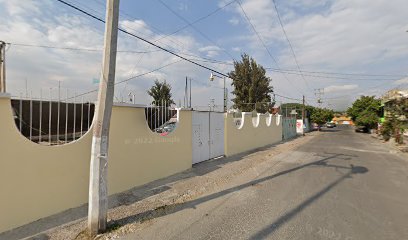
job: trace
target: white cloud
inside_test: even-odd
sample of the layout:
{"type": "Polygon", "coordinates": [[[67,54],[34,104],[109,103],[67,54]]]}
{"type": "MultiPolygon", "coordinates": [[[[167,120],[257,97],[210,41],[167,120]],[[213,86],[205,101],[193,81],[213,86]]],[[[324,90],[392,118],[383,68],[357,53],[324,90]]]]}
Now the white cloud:
{"type": "Polygon", "coordinates": [[[235,26],[239,24],[240,22],[238,18],[234,17],[230,19],[229,18],[228,22],[233,25],[235,26]]]}
{"type": "MultiPolygon", "coordinates": [[[[407,36],[406,10],[407,4],[405,0],[397,0],[390,2],[386,0],[379,0],[375,1],[365,0],[356,1],[352,0],[295,0],[291,1],[276,1],[287,34],[291,42],[301,69],[307,70],[380,74],[405,73],[408,52],[407,43],[407,36]]],[[[279,64],[282,69],[297,69],[293,56],[279,24],[273,2],[269,0],[242,0],[242,6],[246,13],[279,64]]],[[[341,80],[307,77],[308,88],[300,76],[292,75],[287,75],[287,80],[282,74],[272,73],[275,90],[293,95],[306,94],[310,100],[313,96],[313,88],[326,88],[330,91],[345,91],[354,86],[364,89],[371,87],[372,82],[368,81],[362,82],[357,86],[355,81],[345,79],[341,80]]],[[[258,62],[267,67],[276,67],[271,58],[267,53],[249,24],[245,23],[247,27],[246,47],[250,49],[249,53],[256,58],[258,62]]],[[[246,22],[245,16],[237,4],[232,11],[241,16],[241,21],[246,22]]],[[[376,91],[385,91],[385,85],[376,91]]]]}
{"type": "MultiPolygon", "coordinates": [[[[404,0],[395,0],[391,2],[384,0],[371,1],[367,0],[295,0],[291,1],[276,1],[287,33],[292,43],[301,68],[307,70],[342,72],[357,72],[377,74],[403,74],[408,60],[406,13],[404,0]]],[[[10,42],[69,47],[103,49],[103,25],[62,8],[52,1],[46,0],[14,1],[0,0],[0,13],[5,13],[0,28],[2,39],[10,42]]],[[[16,94],[24,88],[26,77],[31,87],[44,87],[57,86],[57,80],[62,81],[64,86],[80,91],[96,88],[91,83],[93,78],[99,78],[102,56],[102,52],[86,52],[12,46],[7,53],[7,74],[9,89],[16,94]]],[[[224,9],[224,25],[237,24],[248,27],[239,31],[224,35],[219,39],[212,39],[221,46],[209,46],[199,41],[191,32],[183,31],[168,37],[153,30],[144,19],[120,21],[120,26],[131,32],[155,41],[159,39],[158,44],[174,51],[220,59],[225,55],[220,52],[227,48],[234,55],[245,51],[266,67],[276,67],[247,22],[236,2],[224,9]]],[[[272,0],[242,0],[244,9],[281,67],[285,69],[296,69],[296,65],[278,22],[272,0]]],[[[278,94],[298,98],[305,93],[308,98],[308,102],[312,102],[313,88],[327,88],[326,92],[341,92],[346,95],[351,88],[363,91],[372,81],[359,82],[358,86],[351,80],[341,80],[305,77],[309,84],[308,88],[301,77],[296,75],[287,75],[289,81],[279,73],[270,73],[273,79],[272,83],[278,94]]],[[[118,94],[124,91],[134,91],[141,94],[137,101],[148,101],[145,91],[154,79],[165,79],[172,84],[176,99],[183,97],[183,80],[186,75],[200,81],[207,80],[208,72],[189,63],[181,62],[156,72],[131,81],[116,87],[118,94]]],[[[117,81],[146,72],[177,60],[167,53],[157,51],[143,54],[119,52],[117,58],[117,81]]],[[[147,51],[158,50],[127,35],[119,34],[118,50],[147,51]]],[[[204,93],[196,96],[195,104],[208,103],[211,93],[217,90],[193,82],[193,86],[204,93]]],[[[232,66],[208,63],[204,64],[226,72],[230,71],[232,66]]],[[[205,20],[198,27],[205,32],[205,20]]],[[[407,82],[402,79],[395,82],[395,86],[407,82]]],[[[221,7],[230,1],[219,0],[221,7]]],[[[222,104],[222,93],[216,96],[222,104]]],[[[375,91],[384,91],[382,86],[375,91]]],[[[181,0],[175,4],[187,2],[181,0]]]]}
{"type": "Polygon", "coordinates": [[[324,92],[327,93],[342,92],[351,90],[359,88],[357,87],[359,86],[355,84],[351,84],[349,85],[332,85],[324,88],[324,92]]]}
{"type": "Polygon", "coordinates": [[[178,5],[178,9],[181,11],[187,11],[188,10],[188,6],[187,3],[181,2],[179,2],[178,5]]]}
{"type": "Polygon", "coordinates": [[[232,50],[236,52],[241,52],[242,51],[240,47],[233,47],[232,50]]]}
{"type": "Polygon", "coordinates": [[[394,81],[394,83],[392,84],[397,85],[408,84],[408,77],[404,78],[394,81]]]}
{"type": "Polygon", "coordinates": [[[219,55],[219,51],[223,50],[221,48],[217,46],[211,45],[212,46],[207,46],[199,48],[198,50],[201,52],[205,52],[207,57],[214,57],[219,55]]]}
{"type": "Polygon", "coordinates": [[[39,13],[40,11],[39,2],[31,0],[27,1],[16,1],[4,0],[0,0],[0,4],[4,5],[7,11],[10,15],[18,15],[26,13],[39,13]]]}
{"type": "MultiPolygon", "coordinates": [[[[53,98],[56,97],[56,88],[60,80],[65,95],[65,88],[69,89],[70,96],[94,89],[98,86],[92,83],[93,78],[99,79],[102,61],[102,51],[74,51],[57,49],[26,47],[12,45],[7,52],[7,88],[14,96],[25,92],[25,83],[27,79],[29,93],[33,91],[34,96],[39,96],[41,88],[44,96],[48,96],[49,87],[54,88],[53,98]]],[[[0,36],[5,36],[3,40],[13,43],[22,43],[63,47],[98,49],[103,49],[103,25],[95,25],[85,17],[74,14],[60,13],[56,6],[39,7],[38,19],[32,18],[28,11],[19,11],[20,15],[7,17],[0,25],[0,36]],[[47,12],[54,12],[53,17],[39,18],[47,12]]],[[[136,93],[136,101],[141,104],[151,102],[150,98],[146,92],[155,79],[165,80],[172,85],[174,99],[177,103],[183,99],[184,89],[184,80],[186,76],[196,79],[196,82],[208,82],[209,72],[189,63],[182,61],[145,76],[115,86],[115,92],[116,100],[126,99],[129,92],[136,93]],[[202,76],[206,76],[205,81],[202,76]]],[[[158,67],[178,61],[179,59],[167,53],[150,46],[132,37],[120,34],[118,41],[118,50],[148,51],[148,53],[119,52],[117,56],[116,75],[116,82],[141,74],[148,72],[158,67]]],[[[160,45],[178,52],[199,55],[216,56],[222,49],[215,46],[204,46],[193,37],[182,33],[175,34],[170,37],[153,32],[146,22],[142,20],[120,20],[120,26],[132,32],[142,36],[148,36],[160,45]]],[[[207,105],[210,98],[215,98],[216,103],[222,104],[223,93],[214,94],[214,90],[205,85],[193,82],[194,91],[200,91],[199,95],[193,95],[193,105],[207,105]]],[[[215,64],[205,64],[227,72],[226,67],[215,64]]],[[[85,100],[95,100],[96,94],[85,95],[85,100]]],[[[0,8],[5,5],[4,1],[0,3],[0,8]]]]}

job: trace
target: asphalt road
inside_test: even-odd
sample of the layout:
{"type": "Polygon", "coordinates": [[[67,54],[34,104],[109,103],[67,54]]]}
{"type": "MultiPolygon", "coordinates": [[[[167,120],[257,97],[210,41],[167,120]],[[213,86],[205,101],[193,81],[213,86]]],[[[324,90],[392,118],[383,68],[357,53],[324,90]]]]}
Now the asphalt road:
{"type": "Polygon", "coordinates": [[[262,170],[257,178],[224,190],[204,196],[189,203],[192,206],[184,206],[179,210],[155,219],[124,239],[314,239],[352,240],[363,239],[371,240],[378,239],[408,239],[408,161],[403,155],[394,153],[384,144],[366,134],[356,133],[348,128],[339,127],[323,133],[293,151],[283,153],[273,157],[277,162],[262,170]]]}

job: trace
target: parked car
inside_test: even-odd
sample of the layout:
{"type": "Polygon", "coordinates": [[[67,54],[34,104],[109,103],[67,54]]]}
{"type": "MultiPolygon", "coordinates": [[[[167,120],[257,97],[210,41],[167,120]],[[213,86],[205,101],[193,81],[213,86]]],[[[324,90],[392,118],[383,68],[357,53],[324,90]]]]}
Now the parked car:
{"type": "Polygon", "coordinates": [[[330,122],[326,123],[326,125],[327,128],[332,128],[336,127],[336,124],[333,122],[330,122]]]}
{"type": "Polygon", "coordinates": [[[317,131],[321,128],[320,127],[318,124],[314,123],[312,125],[312,129],[313,131],[317,131]]]}
{"type": "Polygon", "coordinates": [[[175,129],[176,125],[176,123],[174,122],[173,122],[166,124],[163,128],[163,132],[171,132],[175,129]]]}
{"type": "Polygon", "coordinates": [[[368,133],[369,129],[365,126],[356,126],[355,128],[355,132],[359,132],[368,133]]]}
{"type": "Polygon", "coordinates": [[[161,133],[162,136],[166,135],[174,130],[176,126],[176,123],[174,122],[169,122],[155,129],[154,128],[154,132],[159,133],[161,133]]]}

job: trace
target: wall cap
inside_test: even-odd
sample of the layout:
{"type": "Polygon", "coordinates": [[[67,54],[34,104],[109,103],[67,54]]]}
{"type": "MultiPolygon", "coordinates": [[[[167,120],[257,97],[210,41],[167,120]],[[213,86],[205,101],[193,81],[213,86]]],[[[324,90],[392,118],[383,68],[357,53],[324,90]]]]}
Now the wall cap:
{"type": "Polygon", "coordinates": [[[6,92],[6,93],[1,92],[0,94],[0,98],[6,98],[10,99],[11,98],[11,94],[6,92]]]}
{"type": "Polygon", "coordinates": [[[114,103],[113,106],[122,107],[127,107],[140,108],[144,108],[148,107],[147,105],[139,104],[122,103],[114,103]]]}

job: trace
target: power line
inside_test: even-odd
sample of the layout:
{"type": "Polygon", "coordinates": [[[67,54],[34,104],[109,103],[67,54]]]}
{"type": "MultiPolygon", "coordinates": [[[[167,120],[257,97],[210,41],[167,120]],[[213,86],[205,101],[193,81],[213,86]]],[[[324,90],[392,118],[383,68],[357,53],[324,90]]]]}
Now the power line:
{"type": "MultiPolygon", "coordinates": [[[[244,9],[241,4],[240,0],[235,0],[235,1],[239,6],[244,15],[246,20],[249,24],[255,33],[257,37],[263,46],[266,50],[268,54],[274,62],[278,69],[280,69],[278,62],[276,60],[271,53],[263,40],[253,24],[252,23],[249,17],[246,13],[244,9]]],[[[283,75],[284,77],[299,93],[303,94],[297,87],[297,86],[292,83],[287,77],[284,73],[283,75]]]]}
{"type": "MultiPolygon", "coordinates": [[[[235,58],[228,52],[224,49],[219,47],[216,43],[205,34],[196,27],[186,19],[182,16],[176,12],[165,3],[161,0],[158,0],[161,4],[173,14],[183,21],[189,26],[199,33],[200,35],[213,44],[218,47],[232,59],[235,60],[235,58]]],[[[217,11],[220,9],[219,7],[217,11]]]]}
{"type": "MultiPolygon", "coordinates": [[[[203,65],[186,58],[172,51],[158,45],[150,41],[135,34],[129,32],[121,28],[118,28],[119,31],[134,37],[140,40],[157,48],[184,60],[193,64],[200,67],[208,70],[226,77],[228,77],[228,75],[220,72],[216,70],[203,65]]],[[[105,23],[105,21],[104,20],[85,11],[63,0],[55,0],[66,5],[90,17],[103,23],[105,23]]]]}
{"type": "MultiPolygon", "coordinates": [[[[179,58],[180,58],[180,60],[165,65],[145,73],[134,76],[116,83],[114,85],[129,81],[135,78],[136,78],[152,73],[168,66],[184,60],[202,68],[206,69],[225,77],[229,77],[228,75],[220,72],[216,70],[203,65],[186,58],[172,51],[158,45],[154,43],[139,36],[129,32],[121,28],[117,29],[124,33],[134,37],[140,40],[161,50],[171,54],[179,58]]],[[[102,19],[98,17],[93,15],[88,12],[73,5],[63,0],[55,0],[74,9],[90,17],[103,23],[105,23],[106,22],[102,19]]],[[[85,95],[98,90],[93,90],[76,96],[80,96],[85,95]]],[[[286,96],[279,95],[279,96],[284,97],[286,96]]],[[[285,97],[288,98],[289,100],[289,97],[285,97]]]]}
{"type": "Polygon", "coordinates": [[[301,74],[301,76],[305,83],[307,87],[308,88],[310,89],[308,84],[306,80],[303,75],[301,70],[295,53],[292,45],[288,37],[282,21],[280,15],[280,14],[277,7],[275,0],[272,0],[274,7],[276,11],[279,22],[279,23],[287,41],[289,45],[295,61],[297,68],[301,74]]]}
{"type": "MultiPolygon", "coordinates": [[[[182,59],[179,59],[179,60],[166,64],[154,69],[147,72],[142,73],[128,78],[115,83],[114,85],[117,85],[122,83],[127,82],[134,79],[147,75],[160,70],[169,66],[177,63],[182,61],[182,59]]],[[[98,90],[99,89],[94,89],[80,94],[75,96],[76,97],[78,97],[86,95],[90,93],[97,92],[98,90]]],[[[70,97],[72,98],[67,98],[67,100],[74,98],[75,97],[70,97]]]]}
{"type": "MultiPolygon", "coordinates": [[[[15,43],[7,42],[6,44],[17,46],[26,47],[44,48],[53,49],[69,50],[76,51],[85,51],[96,52],[100,52],[103,50],[101,49],[82,48],[67,47],[63,47],[46,45],[25,44],[21,43],[15,43]]],[[[157,52],[161,50],[144,51],[123,50],[119,50],[116,52],[133,53],[138,53],[136,54],[143,53],[148,53],[157,52]]]]}
{"type": "Polygon", "coordinates": [[[302,99],[292,98],[293,97],[288,97],[275,93],[273,93],[273,94],[282,98],[293,100],[300,101],[302,101],[302,99]]]}
{"type": "MultiPolygon", "coordinates": [[[[370,81],[393,81],[401,79],[399,78],[388,79],[384,78],[355,78],[345,77],[327,76],[318,75],[308,74],[302,74],[302,75],[310,77],[322,78],[331,79],[336,79],[351,80],[370,81]]],[[[287,74],[296,75],[300,75],[300,73],[296,72],[291,72],[286,70],[282,70],[271,68],[265,68],[266,70],[270,70],[270,71],[282,73],[287,74]]],[[[355,76],[357,76],[356,74],[355,76]]]]}
{"type": "Polygon", "coordinates": [[[240,0],[236,0],[236,2],[239,6],[245,17],[247,21],[250,25],[253,30],[257,36],[260,42],[261,42],[263,46],[266,50],[269,55],[278,67],[278,64],[276,60],[271,53],[263,40],[253,24],[243,8],[241,4],[240,0]]]}
{"type": "MultiPolygon", "coordinates": [[[[325,100],[330,100],[339,99],[347,97],[349,97],[354,94],[354,96],[356,92],[360,91],[362,91],[358,89],[356,90],[350,91],[349,94],[345,95],[338,96],[334,97],[328,97],[322,98],[325,100]]],[[[370,87],[364,89],[365,91],[368,90],[380,87],[385,85],[389,83],[381,83],[381,84],[370,87]]]]}
{"type": "MultiPolygon", "coordinates": [[[[129,17],[131,21],[132,20],[137,20],[127,13],[122,10],[119,10],[121,16],[124,15],[129,17]]],[[[73,0],[69,0],[72,1],[77,2],[78,4],[83,6],[88,9],[92,10],[94,12],[99,14],[100,17],[102,14],[89,7],[88,7],[85,5],[73,0]]],[[[155,26],[147,25],[151,28],[156,30],[151,32],[156,33],[155,31],[159,32],[159,33],[163,34],[165,33],[159,30],[160,29],[153,27],[155,26]]],[[[173,41],[172,38],[170,41],[176,45],[182,47],[183,47],[182,43],[176,40],[173,41]]],[[[104,10],[106,10],[105,5],[106,4],[99,2],[101,1],[94,0],[96,3],[102,6],[104,10]]],[[[132,30],[141,34],[141,32],[135,29],[128,26],[126,26],[126,28],[132,30]]],[[[135,23],[144,27],[144,25],[137,21],[132,22],[135,23]]],[[[148,37],[152,37],[154,35],[152,34],[148,37]]]]}
{"type": "Polygon", "coordinates": [[[188,24],[169,34],[165,36],[160,38],[157,40],[155,41],[161,40],[177,33],[191,26],[192,26],[197,23],[213,15],[219,11],[230,5],[236,1],[234,0],[230,2],[229,2],[222,6],[218,8],[204,16],[190,23],[187,21],[188,24]]]}
{"type": "MultiPolygon", "coordinates": [[[[389,77],[407,77],[408,75],[408,74],[373,74],[355,73],[347,73],[335,72],[317,71],[308,71],[303,69],[302,72],[307,73],[313,73],[331,75],[342,75],[359,76],[376,77],[380,77],[384,76],[389,77]]],[[[298,72],[298,70],[288,69],[275,69],[271,68],[269,69],[276,70],[281,70],[291,72],[298,72]]]]}
{"type": "MultiPolygon", "coordinates": [[[[169,37],[191,26],[194,27],[193,25],[213,15],[235,2],[235,0],[231,0],[233,1],[229,2],[222,6],[215,9],[214,11],[210,12],[206,15],[201,17],[190,23],[186,20],[187,24],[180,28],[169,34],[165,34],[164,32],[157,28],[151,25],[147,25],[152,28],[164,36],[162,36],[154,40],[153,41],[153,42],[157,42],[169,37]]],[[[177,45],[183,49],[185,45],[175,39],[170,39],[171,42],[177,45]]],[[[136,19],[129,14],[121,10],[120,11],[123,15],[128,16],[131,20],[135,20],[136,19]]],[[[97,0],[93,0],[100,5],[104,6],[105,5],[97,0]]],[[[136,31],[136,30],[126,26],[126,28],[136,31]]],[[[195,55],[191,55],[195,57],[201,58],[202,57],[195,55]]],[[[226,53],[233,59],[234,59],[227,51],[226,53]]],[[[186,52],[182,54],[186,55],[186,52]]],[[[181,54],[183,53],[178,53],[181,54]]]]}
{"type": "MultiPolygon", "coordinates": [[[[333,75],[367,76],[368,77],[375,76],[406,77],[407,75],[378,74],[369,74],[347,73],[328,72],[314,71],[310,71],[302,70],[304,76],[321,78],[336,79],[370,81],[386,81],[399,80],[399,78],[392,79],[380,78],[352,78],[344,77],[324,76],[320,75],[304,74],[305,73],[313,73],[333,75]]],[[[46,45],[40,45],[20,43],[16,43],[6,42],[9,46],[11,45],[25,47],[32,47],[41,48],[56,49],[76,51],[102,52],[102,49],[81,48],[67,47],[54,46],[46,45]]],[[[211,63],[218,64],[229,65],[233,65],[233,63],[202,57],[193,54],[179,53],[183,55],[201,58],[202,59],[191,59],[189,60],[198,61],[211,63]]],[[[264,69],[269,70],[275,72],[283,73],[287,74],[300,75],[297,70],[269,68],[264,69]]],[[[141,54],[148,53],[158,52],[161,50],[141,51],[123,50],[119,50],[116,52],[129,53],[141,54]]]]}

